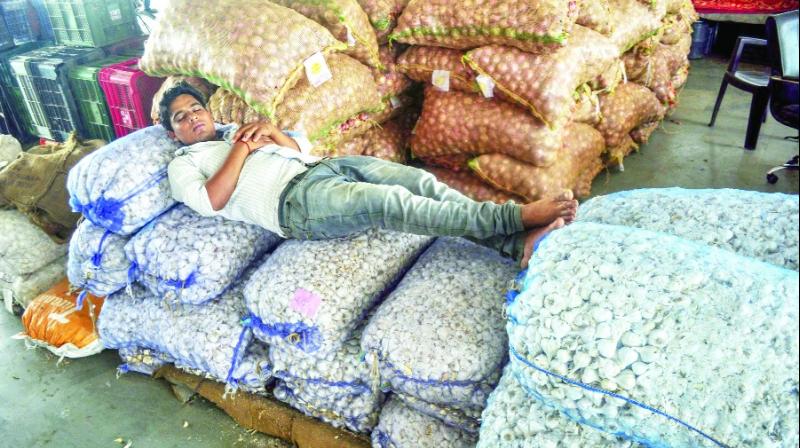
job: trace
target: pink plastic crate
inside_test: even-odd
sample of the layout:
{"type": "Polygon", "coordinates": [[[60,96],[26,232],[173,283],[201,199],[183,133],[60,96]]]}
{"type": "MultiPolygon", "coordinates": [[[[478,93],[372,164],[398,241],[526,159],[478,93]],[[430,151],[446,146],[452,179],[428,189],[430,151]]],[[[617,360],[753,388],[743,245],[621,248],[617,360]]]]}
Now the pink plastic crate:
{"type": "Polygon", "coordinates": [[[139,58],[134,58],[129,60],[102,68],[98,73],[98,80],[107,100],[116,136],[121,137],[134,131],[151,125],[150,112],[153,97],[165,79],[148,76],[138,68],[139,58]]]}

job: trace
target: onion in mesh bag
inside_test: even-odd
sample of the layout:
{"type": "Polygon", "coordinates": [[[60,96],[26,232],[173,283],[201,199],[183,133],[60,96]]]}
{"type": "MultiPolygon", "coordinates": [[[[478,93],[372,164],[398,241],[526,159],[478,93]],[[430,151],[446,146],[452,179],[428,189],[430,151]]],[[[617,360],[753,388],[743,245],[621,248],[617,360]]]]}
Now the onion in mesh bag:
{"type": "Polygon", "coordinates": [[[390,38],[402,42],[417,45],[429,45],[460,49],[467,49],[489,44],[510,45],[525,51],[536,52],[547,51],[564,44],[578,15],[577,5],[574,1],[560,0],[538,0],[534,2],[521,0],[500,0],[489,2],[477,0],[412,0],[399,18],[397,26],[390,38]]]}
{"type": "Polygon", "coordinates": [[[128,276],[132,265],[126,254],[124,248],[131,237],[117,235],[106,229],[95,225],[84,219],[78,226],[69,243],[69,257],[67,269],[67,275],[71,284],[75,287],[84,289],[98,297],[104,297],[123,288],[134,280],[128,276]]]}
{"type": "Polygon", "coordinates": [[[473,448],[477,441],[475,436],[459,429],[449,426],[437,419],[412,410],[396,397],[391,397],[381,412],[379,424],[372,432],[372,447],[377,448],[403,448],[407,447],[424,448],[473,448]]]}
{"type": "Polygon", "coordinates": [[[644,86],[629,82],[619,86],[611,93],[600,96],[601,111],[603,119],[597,128],[603,135],[608,147],[618,146],[625,142],[630,132],[642,124],[660,120],[664,116],[665,110],[653,93],[644,86]]]}
{"type": "Polygon", "coordinates": [[[377,67],[381,65],[378,53],[378,44],[375,32],[367,15],[356,0],[274,0],[272,2],[292,9],[324,26],[339,41],[348,43],[349,47],[345,53],[369,66],[377,67]]]}
{"type": "Polygon", "coordinates": [[[630,135],[633,141],[638,145],[642,145],[648,142],[650,137],[655,130],[660,126],[660,122],[653,122],[651,123],[647,123],[640,126],[631,131],[630,135]]]}
{"type": "Polygon", "coordinates": [[[371,156],[399,163],[406,163],[407,159],[407,140],[410,135],[410,129],[404,129],[401,123],[397,120],[393,120],[380,127],[376,127],[357,137],[341,145],[337,150],[337,155],[358,155],[371,156]]]}
{"type": "Polygon", "coordinates": [[[242,323],[243,317],[247,314],[241,292],[241,284],[235,285],[216,300],[200,306],[179,304],[173,307],[165,306],[161,298],[151,295],[148,290],[137,284],[133,284],[129,295],[124,290],[107,297],[97,323],[98,332],[105,347],[115,349],[135,347],[151,349],[174,362],[177,367],[225,383],[232,387],[240,387],[249,391],[264,391],[266,385],[272,378],[266,349],[260,341],[253,341],[252,334],[242,323]]]}
{"type": "Polygon", "coordinates": [[[140,63],[142,70],[154,76],[179,75],[200,76],[215,84],[235,92],[260,113],[274,118],[276,109],[286,93],[303,75],[304,61],[316,53],[328,54],[334,51],[347,49],[347,45],[336,40],[324,27],[294,11],[264,0],[223,0],[199,4],[188,0],[173,0],[166,11],[159,15],[155,28],[145,44],[145,51],[140,63]]]}
{"type": "Polygon", "coordinates": [[[398,57],[398,49],[387,46],[381,46],[379,52],[383,69],[372,68],[372,73],[378,88],[379,93],[384,100],[392,97],[400,95],[411,87],[411,80],[399,70],[397,63],[398,57]]]}
{"type": "Polygon", "coordinates": [[[379,230],[372,230],[349,237],[325,240],[290,240],[281,245],[256,271],[245,288],[247,305],[253,315],[253,323],[255,336],[272,344],[283,344],[290,348],[323,356],[339,349],[351,334],[368,310],[374,306],[388,289],[431,241],[431,237],[379,230]]]}
{"type": "Polygon", "coordinates": [[[789,269],[798,270],[798,234],[800,230],[799,208],[797,196],[764,193],[730,189],[702,189],[663,188],[626,191],[593,198],[582,205],[577,220],[628,226],[666,233],[718,247],[746,256],[789,269]]]}
{"type": "Polygon", "coordinates": [[[388,40],[388,36],[395,29],[398,13],[397,6],[393,0],[358,0],[358,2],[368,16],[369,20],[373,27],[378,40],[382,43],[388,40]]]}
{"type": "MultiPolygon", "coordinates": [[[[607,147],[603,155],[603,159],[606,166],[611,168],[616,167],[621,171],[624,171],[624,158],[628,157],[630,154],[639,149],[639,147],[633,139],[632,136],[633,132],[624,136],[621,143],[617,146],[607,147]]],[[[651,123],[647,123],[638,127],[644,127],[649,125],[651,123]]]]}
{"type": "Polygon", "coordinates": [[[429,86],[425,92],[425,99],[421,115],[410,143],[413,153],[419,157],[426,157],[461,154],[503,153],[538,166],[548,166],[555,162],[559,155],[562,144],[562,134],[560,130],[552,130],[521,107],[493,99],[487,99],[477,95],[459,92],[441,92],[429,86]]]}
{"type": "Polygon", "coordinates": [[[602,34],[607,35],[611,34],[613,30],[612,26],[610,22],[611,9],[608,0],[579,0],[579,13],[576,24],[592,29],[602,34]]]}
{"type": "Polygon", "coordinates": [[[514,201],[518,203],[524,203],[524,201],[520,196],[513,195],[492,187],[470,172],[457,172],[446,169],[427,166],[423,169],[430,172],[436,176],[438,180],[457,190],[476,201],[491,201],[497,203],[504,203],[510,201],[514,201]]]}
{"type": "Polygon", "coordinates": [[[216,298],[235,281],[253,261],[258,259],[281,242],[281,238],[259,226],[226,219],[220,216],[203,217],[184,205],[179,205],[156,219],[134,236],[125,247],[125,251],[134,264],[136,278],[154,294],[169,302],[178,302],[192,304],[200,304],[216,298]]]}
{"type": "Polygon", "coordinates": [[[657,33],[661,26],[661,18],[656,15],[650,8],[639,0],[609,0],[611,11],[610,21],[613,31],[609,37],[616,44],[619,49],[620,53],[624,53],[643,40],[657,33]]]}
{"type": "Polygon", "coordinates": [[[541,243],[533,257],[522,291],[508,307],[508,328],[512,364],[519,373],[518,380],[540,400],[576,421],[648,446],[796,446],[800,441],[798,434],[798,325],[800,297],[798,273],[723,250],[669,235],[627,227],[578,222],[553,232],[541,243]]]}
{"type": "Polygon", "coordinates": [[[516,273],[517,269],[513,261],[502,257],[493,250],[459,238],[439,238],[420,258],[370,319],[362,337],[362,346],[368,363],[379,365],[382,379],[389,389],[433,403],[460,409],[481,409],[500,376],[500,371],[506,359],[506,336],[503,330],[503,297],[507,283],[516,273]]]}
{"type": "Polygon", "coordinates": [[[552,127],[561,127],[568,121],[575,104],[576,89],[581,85],[599,76],[617,61],[619,55],[617,47],[606,37],[590,29],[576,25],[566,45],[548,53],[536,55],[511,47],[494,45],[477,48],[466,53],[464,59],[474,71],[492,78],[496,88],[504,92],[510,98],[529,109],[533,114],[552,127]]]}
{"type": "Polygon", "coordinates": [[[572,190],[576,197],[584,197],[590,194],[591,181],[602,169],[601,155],[605,148],[602,137],[596,130],[585,124],[572,123],[565,128],[563,155],[550,167],[537,167],[502,154],[487,154],[479,156],[470,161],[470,168],[482,179],[499,189],[521,196],[524,202],[530,202],[538,199],[558,196],[566,189],[572,190]]]}
{"type": "Polygon", "coordinates": [[[632,448],[633,443],[607,434],[590,427],[573,421],[562,415],[556,410],[548,408],[541,402],[530,396],[528,391],[517,381],[513,367],[507,365],[498,385],[489,398],[488,404],[482,415],[482,421],[477,448],[510,448],[533,447],[570,448],[584,447],[599,448],[632,448]]]}
{"type": "Polygon", "coordinates": [[[438,47],[412,46],[399,56],[397,63],[398,69],[413,80],[430,84],[432,75],[434,70],[441,70],[449,72],[449,81],[451,89],[467,92],[479,92],[478,86],[475,81],[477,74],[462,61],[464,51],[438,47]]]}

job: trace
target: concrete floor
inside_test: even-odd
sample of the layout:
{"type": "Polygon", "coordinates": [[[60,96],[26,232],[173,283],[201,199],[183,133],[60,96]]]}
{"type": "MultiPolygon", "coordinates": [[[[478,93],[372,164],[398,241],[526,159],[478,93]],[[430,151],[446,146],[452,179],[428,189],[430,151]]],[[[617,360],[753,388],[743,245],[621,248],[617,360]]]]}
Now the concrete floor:
{"type": "MultiPolygon", "coordinates": [[[[260,434],[252,434],[236,425],[228,416],[209,403],[199,398],[185,405],[176,400],[166,384],[134,373],[115,378],[115,369],[120,362],[115,351],[107,351],[90,358],[57,362],[56,358],[43,350],[26,350],[22,342],[9,338],[21,330],[19,319],[0,311],[0,408],[0,447],[121,447],[130,440],[133,447],[281,447],[286,445],[260,434]]],[[[707,59],[695,62],[688,83],[681,96],[679,108],[652,137],[650,142],[625,161],[625,171],[601,174],[594,183],[594,194],[601,194],[632,188],[674,186],[701,188],[729,187],[763,191],[798,192],[798,173],[783,174],[775,186],[765,183],[765,172],[773,166],[784,162],[797,153],[798,143],[782,140],[785,135],[797,135],[797,131],[778,124],[771,117],[763,128],[757,151],[747,151],[742,148],[750,97],[734,88],[729,88],[715,129],[706,126],[724,68],[724,61],[707,59]]]]}

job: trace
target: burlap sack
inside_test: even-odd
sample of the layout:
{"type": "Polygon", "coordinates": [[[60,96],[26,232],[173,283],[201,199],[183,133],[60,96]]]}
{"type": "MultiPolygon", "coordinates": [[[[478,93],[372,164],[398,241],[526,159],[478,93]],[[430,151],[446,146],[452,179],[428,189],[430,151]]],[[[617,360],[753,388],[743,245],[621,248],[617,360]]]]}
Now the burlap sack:
{"type": "Polygon", "coordinates": [[[481,47],[467,52],[464,56],[464,60],[472,69],[481,74],[489,76],[493,80],[496,89],[501,90],[508,97],[527,108],[537,117],[553,128],[561,127],[569,121],[571,111],[575,105],[576,88],[601,75],[617,61],[619,55],[617,47],[606,37],[586,27],[575,26],[566,45],[547,53],[535,55],[515,48],[495,45],[481,47]]]}
{"type": "Polygon", "coordinates": [[[564,147],[561,155],[555,163],[548,167],[543,168],[534,166],[503,154],[489,154],[478,156],[470,162],[470,168],[481,178],[496,188],[518,195],[528,202],[542,198],[558,196],[565,189],[571,189],[577,198],[590,195],[591,180],[602,168],[601,155],[605,147],[602,137],[599,132],[587,125],[574,123],[567,126],[564,131],[564,147]]]}
{"type": "Polygon", "coordinates": [[[556,0],[538,0],[533,3],[526,0],[502,0],[495,2],[486,2],[479,0],[412,0],[404,10],[390,39],[416,45],[430,45],[460,49],[467,49],[489,44],[510,45],[525,51],[536,52],[546,51],[564,44],[578,15],[577,5],[574,1],[556,0]]]}
{"type": "Polygon", "coordinates": [[[15,206],[35,224],[44,230],[55,241],[61,243],[66,242],[76,226],[80,214],[72,212],[69,203],[69,195],[66,188],[66,178],[69,171],[81,158],[104,145],[103,140],[79,140],[73,132],[65,143],[49,144],[21,154],[4,169],[0,173],[0,196],[2,200],[15,206]]]}
{"type": "Polygon", "coordinates": [[[487,99],[477,95],[459,92],[441,92],[432,87],[428,87],[425,92],[425,99],[422,112],[411,140],[412,151],[418,157],[429,157],[459,154],[481,154],[498,153],[505,154],[538,166],[548,166],[558,158],[562,140],[561,131],[552,130],[521,107],[495,99],[487,99]]]}
{"type": "MultiPolygon", "coordinates": [[[[347,44],[337,41],[324,27],[294,11],[264,0],[221,0],[212,2],[198,3],[187,0],[175,0],[170,3],[170,10],[160,15],[155,28],[146,43],[140,66],[148,74],[158,76],[177,75],[200,76],[215,84],[235,92],[260,113],[272,118],[284,96],[304,74],[304,61],[318,53],[326,54],[347,49],[347,44]]],[[[319,74],[320,65],[309,60],[309,73],[319,74]]]]}
{"type": "Polygon", "coordinates": [[[377,38],[368,16],[356,0],[271,0],[275,3],[292,9],[324,26],[339,41],[348,43],[349,47],[345,53],[365,64],[374,67],[380,67],[377,38]]]}
{"type": "Polygon", "coordinates": [[[600,96],[602,120],[597,129],[603,134],[607,147],[615,147],[620,145],[628,138],[631,131],[642,124],[659,120],[663,118],[665,110],[656,97],[650,90],[643,86],[630,82],[618,86],[613,93],[600,96]]]}
{"type": "Polygon", "coordinates": [[[439,181],[460,192],[471,199],[482,202],[489,201],[501,204],[510,201],[521,203],[525,202],[521,197],[496,189],[480,179],[480,178],[468,171],[457,172],[442,168],[427,166],[424,169],[435,175],[439,181]]]}
{"type": "Polygon", "coordinates": [[[159,104],[165,92],[174,87],[179,83],[183,82],[195,88],[203,94],[207,101],[217,89],[215,85],[208,83],[204,78],[181,76],[168,76],[153,97],[151,112],[151,117],[153,124],[159,124],[160,122],[159,104]]]}

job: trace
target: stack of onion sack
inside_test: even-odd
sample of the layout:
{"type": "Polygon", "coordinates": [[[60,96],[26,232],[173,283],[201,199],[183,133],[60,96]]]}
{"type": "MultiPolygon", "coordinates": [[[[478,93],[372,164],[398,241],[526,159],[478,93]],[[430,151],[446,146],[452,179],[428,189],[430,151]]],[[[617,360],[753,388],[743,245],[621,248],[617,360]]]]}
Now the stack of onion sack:
{"type": "Polygon", "coordinates": [[[592,181],[606,163],[619,165],[622,157],[647,140],[666,110],[662,107],[657,113],[649,113],[654,103],[675,104],[675,81],[685,80],[689,33],[694,14],[691,2],[623,0],[570,2],[538,0],[532,3],[506,0],[489,4],[441,0],[431,2],[411,1],[405,9],[391,38],[413,45],[398,58],[397,67],[411,79],[431,85],[426,90],[422,113],[411,140],[412,157],[420,159],[447,183],[478,200],[535,200],[571,188],[577,197],[588,195],[592,181]],[[638,64],[658,67],[658,76],[649,76],[647,69],[626,77],[645,83],[647,94],[612,101],[618,85],[625,82],[627,66],[620,56],[624,53],[648,55],[650,61],[638,64]],[[617,117],[622,106],[631,108],[630,116],[617,117]],[[605,143],[598,143],[598,134],[588,126],[599,128],[605,143]],[[603,102],[617,105],[607,107],[610,116],[604,115],[603,102]],[[478,188],[476,174],[487,186],[478,188]],[[509,16],[493,14],[501,7],[509,16]],[[608,134],[625,134],[625,138],[610,138],[608,134]],[[635,113],[641,104],[648,113],[635,113]]]}
{"type": "MultiPolygon", "coordinates": [[[[470,435],[477,432],[479,414],[486,404],[486,399],[497,383],[506,360],[507,341],[503,326],[503,298],[508,280],[515,275],[516,269],[512,262],[501,257],[493,251],[462,239],[440,237],[420,258],[370,319],[360,340],[368,363],[379,372],[383,390],[392,392],[411,413],[421,415],[417,418],[438,421],[438,426],[448,426],[451,433],[470,435]]],[[[386,427],[392,412],[387,405],[381,416],[381,424],[372,437],[394,439],[412,428],[386,427]]],[[[433,444],[421,441],[416,446],[457,446],[433,444]]]]}
{"type": "MultiPolygon", "coordinates": [[[[798,273],[726,250],[730,243],[720,236],[730,231],[724,221],[704,227],[710,238],[697,242],[663,233],[623,226],[578,222],[552,233],[538,247],[520,293],[507,308],[511,370],[530,397],[569,420],[647,446],[798,446],[798,305],[800,298],[798,273]]],[[[775,241],[767,233],[738,225],[736,238],[752,239],[756,246],[767,247],[775,241]]],[[[662,206],[681,211],[680,205],[670,208],[671,202],[659,201],[662,206]]],[[[656,228],[645,219],[632,224],[656,228]]],[[[662,227],[670,233],[674,224],[662,227]]]]}

